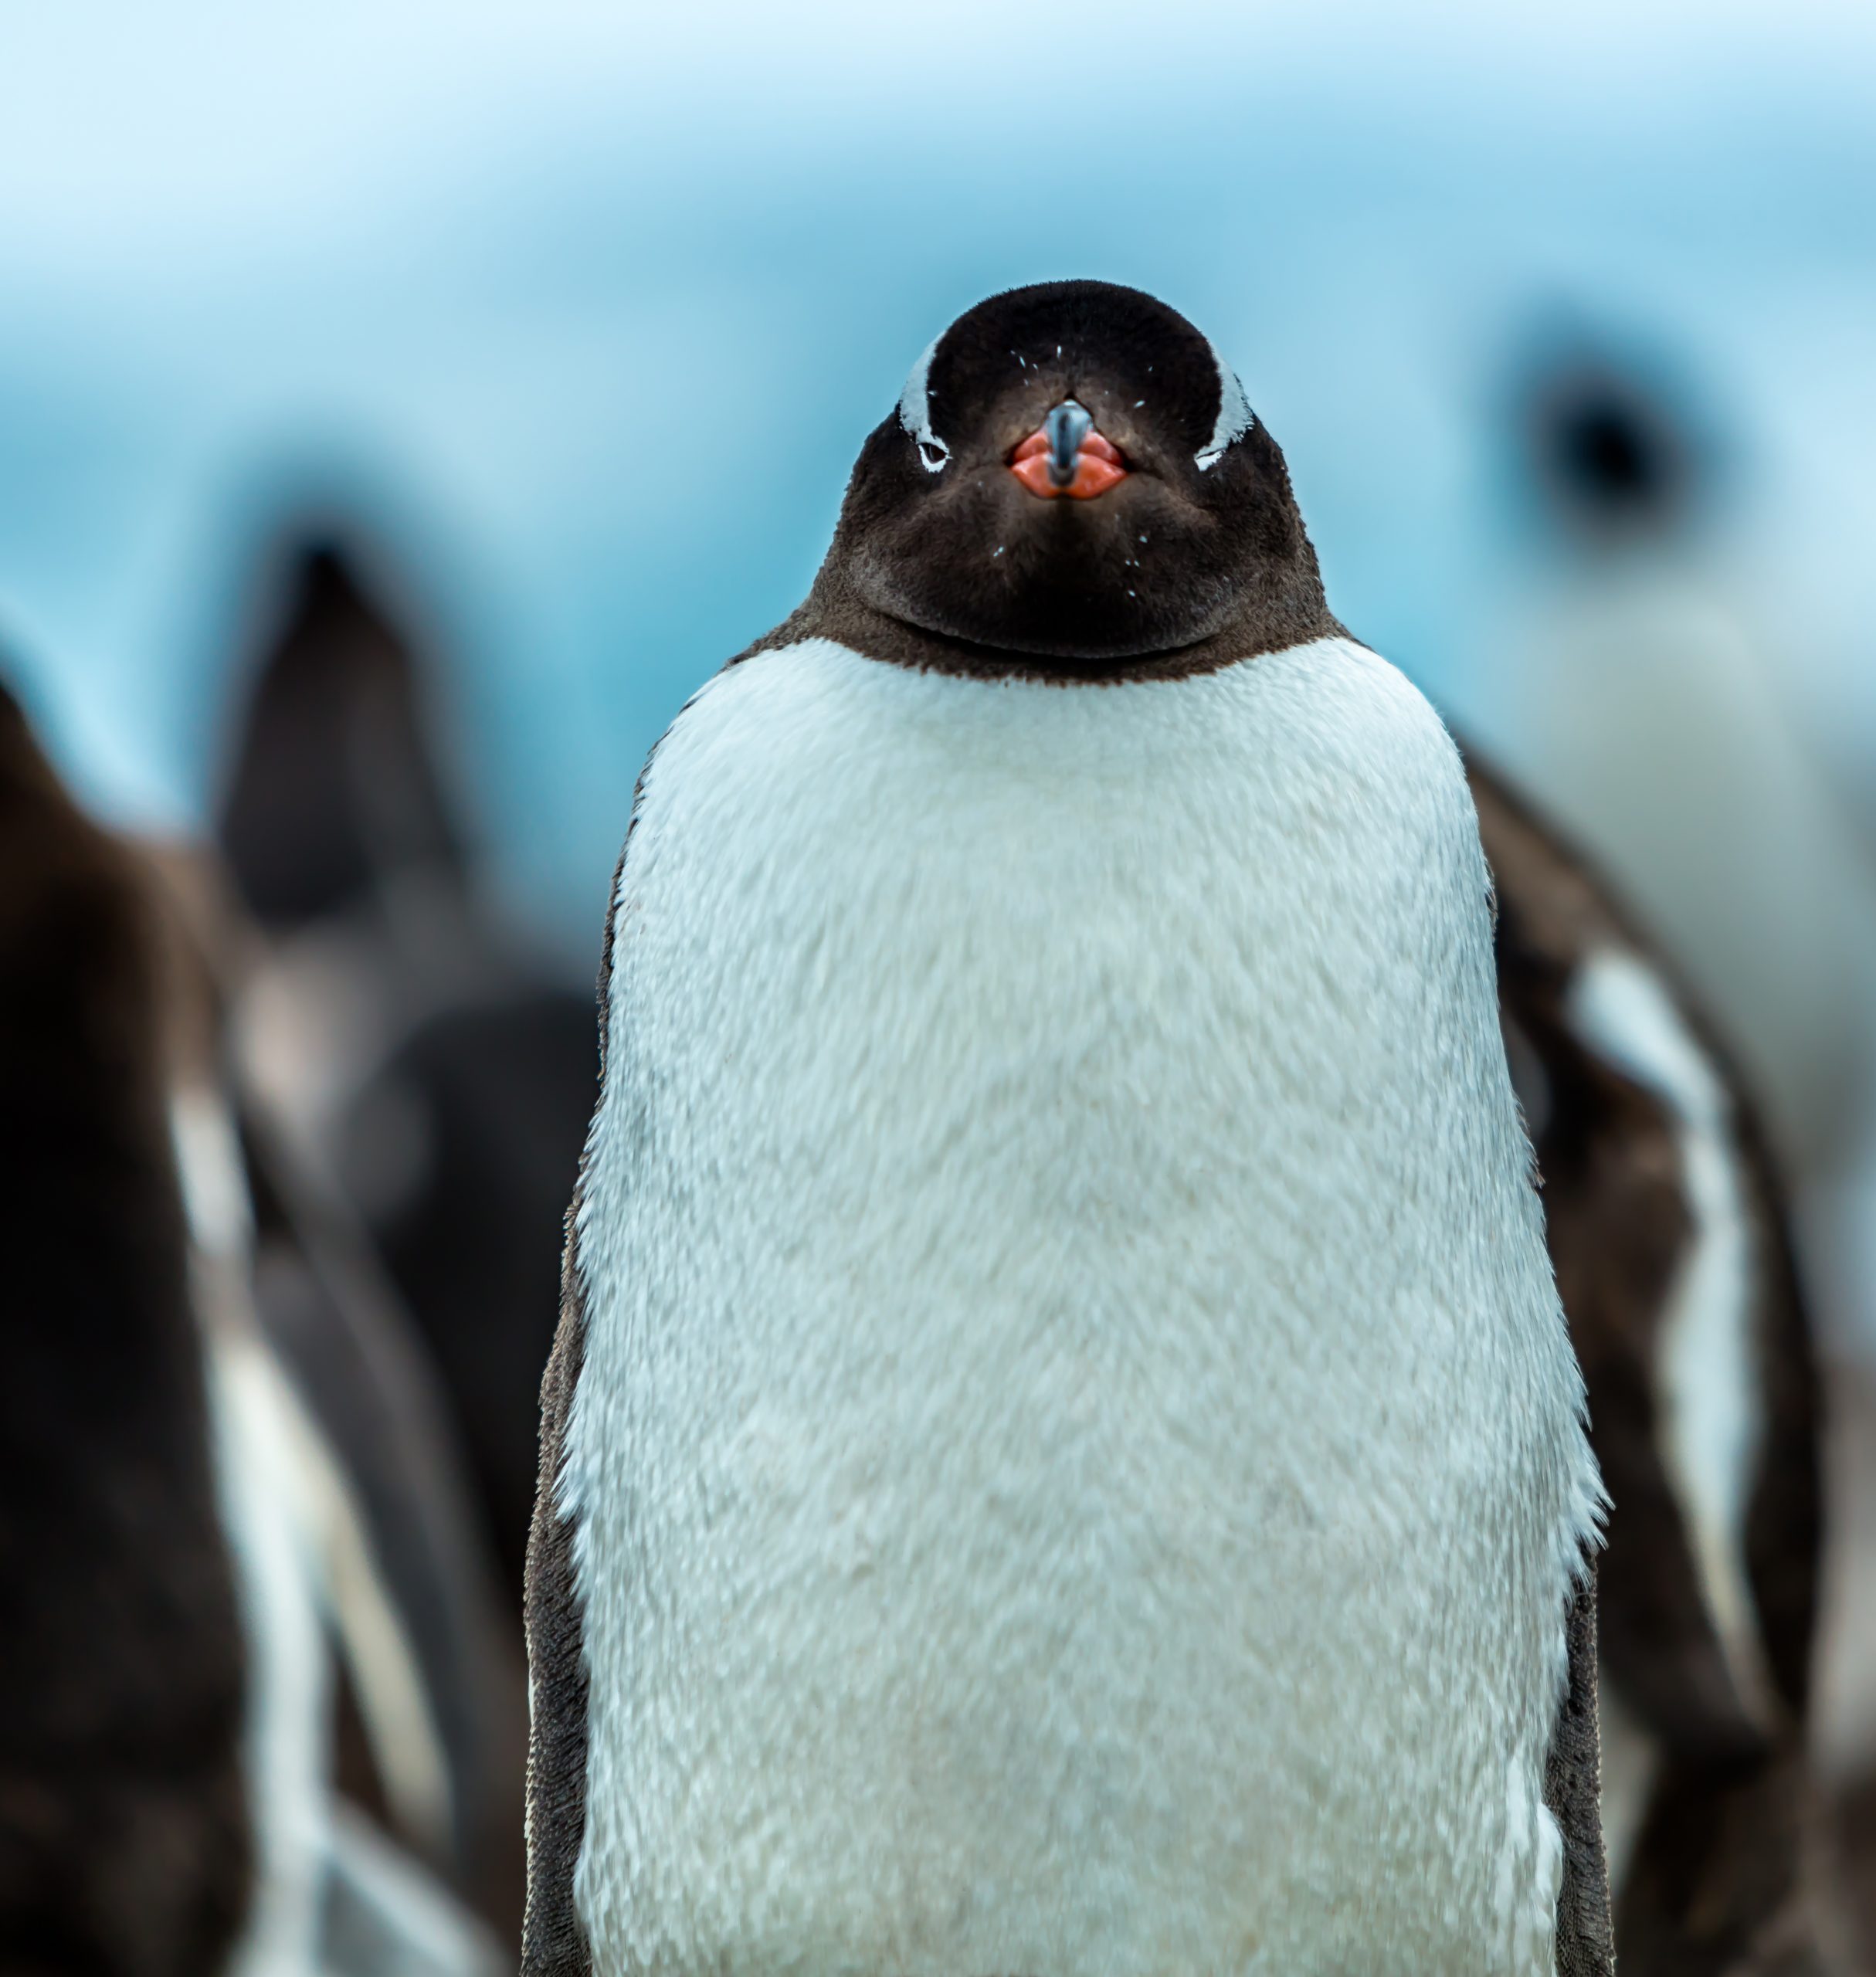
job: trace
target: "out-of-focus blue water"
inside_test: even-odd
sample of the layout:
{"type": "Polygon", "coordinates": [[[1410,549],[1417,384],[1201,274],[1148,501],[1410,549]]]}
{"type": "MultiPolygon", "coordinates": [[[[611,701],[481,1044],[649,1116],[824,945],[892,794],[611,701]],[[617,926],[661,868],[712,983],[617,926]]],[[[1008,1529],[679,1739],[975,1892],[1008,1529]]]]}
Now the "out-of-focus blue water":
{"type": "Polygon", "coordinates": [[[641,758],[688,690],[799,599],[826,540],[850,460],[935,329],[992,288],[1084,273],[1152,288],[1214,335],[1286,451],[1342,616],[1515,754],[1520,704],[1501,641],[1553,554],[1512,459],[1506,406],[1521,362],[1562,320],[1665,371],[1725,466],[1701,557],[1773,647],[1794,704],[1850,775],[1876,754],[1876,13],[1820,6],[1394,9],[1324,5],[1278,16],[1239,6],[683,8],[660,19],[562,0],[257,10],[189,0],[161,6],[7,7],[0,51],[0,624],[68,762],[118,815],[198,818],[208,801],[229,660],[258,545],[310,500],[361,515],[409,566],[460,665],[452,703],[466,778],[514,896],[585,957],[641,758]]]}

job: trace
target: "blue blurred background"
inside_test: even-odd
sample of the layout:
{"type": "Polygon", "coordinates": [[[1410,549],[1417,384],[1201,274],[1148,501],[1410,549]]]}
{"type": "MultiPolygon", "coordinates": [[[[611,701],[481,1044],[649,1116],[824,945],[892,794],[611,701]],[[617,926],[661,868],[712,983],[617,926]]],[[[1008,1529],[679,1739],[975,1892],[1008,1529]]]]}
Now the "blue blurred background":
{"type": "Polygon", "coordinates": [[[246,653],[270,607],[270,546],[311,517],[342,524],[430,634],[458,787],[501,893],[571,975],[590,977],[606,886],[643,755],[690,688],[799,599],[826,541],[850,459],[934,331],[991,289],[1087,273],[1152,288],[1215,337],[1287,453],[1337,609],[1593,846],[1665,933],[1761,1087],[1806,1203],[1818,1273],[1844,1335],[1876,1338],[1870,1117],[1876,726],[1876,16],[1868,5],[1250,6],[758,6],[724,0],[656,11],[568,0],[338,0],[318,9],[68,1],[0,15],[0,629],[63,761],[98,805],[127,821],[198,826],[213,806],[246,653]],[[1570,394],[1615,402],[1654,450],[1640,496],[1569,486],[1570,394]]]}

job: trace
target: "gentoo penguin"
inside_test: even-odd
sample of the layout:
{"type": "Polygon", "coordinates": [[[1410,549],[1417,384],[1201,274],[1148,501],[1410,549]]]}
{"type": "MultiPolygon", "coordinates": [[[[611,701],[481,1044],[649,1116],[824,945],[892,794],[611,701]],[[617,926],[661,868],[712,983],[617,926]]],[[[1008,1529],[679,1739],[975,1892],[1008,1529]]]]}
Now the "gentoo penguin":
{"type": "Polygon", "coordinates": [[[1592,1437],[1612,1504],[1599,1575],[1603,1798],[1617,1947],[1624,1973],[1745,1977],[1820,1971],[1840,1938],[1816,1830],[1817,1780],[1809,1755],[1821,1533],[1819,1381],[1808,1317],[1776,1172],[1745,1087],[1674,971],[1581,858],[1474,755],[1468,765],[1496,895],[1499,991],[1511,1063],[1538,1154],[1550,1250],[1589,1392],[1592,1437]]]}
{"type": "MultiPolygon", "coordinates": [[[[407,1315],[345,1210],[242,1079],[228,1036],[227,1007],[239,999],[241,954],[252,949],[212,859],[197,846],[137,845],[152,883],[167,953],[174,1135],[196,1248],[197,1303],[209,1322],[212,1367],[264,1360],[293,1458],[281,1485],[310,1568],[331,1662],[332,1806],[355,1803],[504,1932],[519,1923],[521,1862],[513,1809],[521,1773],[521,1672],[443,1393],[407,1315]]],[[[334,1874],[327,1869],[325,1928],[331,1934],[334,1874]]],[[[354,1938],[365,1924],[355,1916],[340,1919],[354,1938]]],[[[330,1819],[341,1840],[357,1829],[330,1819]]]]}
{"type": "Polygon", "coordinates": [[[220,1518],[204,1360],[190,1304],[186,1226],[172,1165],[157,1030],[157,988],[142,898],[117,850],[75,812],[9,695],[0,689],[0,1095],[14,1149],[1,1200],[8,1262],[7,1362],[0,1389],[0,1671],[10,1704],[0,1725],[0,1966],[26,1973],[87,1970],[161,1977],[225,1968],[253,1900],[256,1860],[243,1747],[246,1668],[235,1574],[220,1518]]]}
{"type": "Polygon", "coordinates": [[[1526,792],[1623,888],[1658,945],[1696,990],[1754,1088],[1786,1165],[1801,1182],[1840,1167],[1853,1141],[1868,1140],[1876,1046],[1876,897],[1868,854],[1796,715],[1786,664],[1750,624],[1739,592],[1739,541],[1728,534],[1716,439],[1667,375],[1611,341],[1577,336],[1550,341],[1525,366],[1508,412],[1506,511],[1522,517],[1514,573],[1485,626],[1489,649],[1477,665],[1474,716],[1526,792]]]}
{"type": "MultiPolygon", "coordinates": [[[[1488,678],[1504,681],[1514,697],[1491,715],[1501,755],[1627,893],[1759,1096],[1791,1189],[1824,1369],[1834,1484],[1821,1578],[1837,1589],[1818,1634],[1817,1699],[1805,1698],[1818,1786],[1864,1774],[1876,1795],[1876,1659],[1853,1617],[1876,1600],[1876,1555],[1857,1534],[1876,1519],[1861,1404],[1876,1335],[1870,1233],[1876,1165],[1876,899],[1866,847],[1795,713],[1788,681],[1794,657],[1751,627],[1735,592],[1747,487],[1725,489],[1721,447],[1671,378],[1607,337],[1552,338],[1521,373],[1509,422],[1528,535],[1522,578],[1493,625],[1488,678]]],[[[1698,1904],[1709,1917],[1772,1897],[1762,1874],[1727,1877],[1732,1901],[1698,1904]]],[[[1792,1859],[1792,1846],[1769,1844],[1734,1811],[1725,1824],[1758,1862],[1792,1859]]],[[[1820,1573],[1815,1540],[1786,1550],[1814,1582],[1820,1573]]],[[[1599,1443],[1605,1414],[1585,1349],[1599,1443]]],[[[1748,1271],[1749,1285],[1776,1285],[1776,1267],[1748,1271]]],[[[1626,1541],[1618,1510],[1607,1572],[1626,1541]]],[[[1619,1596],[1604,1578],[1606,1619],[1619,1596]]],[[[1876,1885],[1876,1867],[1845,1869],[1876,1885]]]]}
{"type": "Polygon", "coordinates": [[[268,559],[282,595],[237,671],[239,707],[230,728],[216,831],[242,900],[265,936],[258,962],[242,977],[234,1019],[244,1063],[283,1127],[348,1198],[422,1337],[458,1421],[518,1643],[523,1563],[534,1494],[540,1383],[552,1338],[562,1218],[595,1094],[596,1063],[590,992],[564,983],[501,911],[483,880],[450,775],[439,698],[448,672],[402,586],[347,531],[327,527],[297,534],[268,559]]]}
{"type": "MultiPolygon", "coordinates": [[[[325,1403],[263,1324],[253,1158],[222,1069],[215,997],[179,863],[108,836],[71,803],[12,700],[0,692],[0,1074],[25,1148],[8,1198],[8,1253],[19,1308],[4,1385],[12,1399],[0,1447],[4,1665],[16,1704],[0,1754],[0,1965],[25,1970],[466,1977],[494,1967],[494,1942],[412,1852],[453,1870],[466,1852],[463,1777],[486,1739],[473,1686],[484,1618],[471,1566],[445,1549],[453,1477],[418,1477],[423,1421],[399,1419],[378,1438],[334,1439],[325,1403]],[[382,1818],[338,1796],[332,1706],[351,1697],[382,1818]],[[453,1656],[425,1653],[426,1636],[453,1624],[453,1656]]],[[[402,1412],[410,1391],[387,1380],[382,1345],[358,1363],[359,1383],[402,1412]]],[[[303,1365],[331,1358],[317,1334],[341,1321],[315,1300],[300,1326],[303,1365]]]]}
{"type": "Polygon", "coordinates": [[[528,1598],[534,1717],[525,1969],[745,1972],[786,1967],[1089,1976],[1153,1969],[1583,1973],[1611,1967],[1597,1806],[1592,1579],[1600,1490],[1498,1023],[1485,862],[1458,752],[1420,695],[1332,617],[1279,450],[1219,351],[1173,310],[1133,290],[1074,281],[994,297],[939,336],[860,456],[829,554],[804,605],[692,698],[643,771],[606,926],[601,1090],[572,1216],[563,1315],[548,1379],[528,1598]]]}

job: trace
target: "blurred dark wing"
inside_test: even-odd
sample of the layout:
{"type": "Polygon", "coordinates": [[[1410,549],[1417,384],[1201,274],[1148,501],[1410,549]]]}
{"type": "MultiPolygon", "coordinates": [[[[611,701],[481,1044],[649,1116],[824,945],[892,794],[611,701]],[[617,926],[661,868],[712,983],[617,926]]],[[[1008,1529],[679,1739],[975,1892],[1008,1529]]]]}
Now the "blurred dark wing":
{"type": "Polygon", "coordinates": [[[1508,1056],[1537,1153],[1552,1258],[1590,1399],[1591,1434],[1613,1506],[1600,1577],[1600,1658],[1605,1713],[1603,1796],[1625,1973],[1663,1968],[1697,1935],[1721,1960],[1672,1968],[1730,1969],[1752,1955],[1799,1897],[1798,1807],[1820,1544],[1816,1371],[1783,1206],[1760,1132],[1735,1075],[1678,984],[1593,876],[1474,758],[1468,769],[1497,891],[1500,1001],[1508,1056]]]}
{"type": "Polygon", "coordinates": [[[341,1172],[355,1184],[371,1151],[415,1133],[420,1151],[401,1187],[361,1202],[370,1233],[459,1416],[486,1527],[493,1538],[504,1606],[518,1614],[539,1453],[538,1395],[554,1334],[562,1225],[595,1097],[596,1061],[593,995],[539,983],[437,1011],[399,1043],[360,1094],[341,1134],[341,1172]]]}
{"type": "Polygon", "coordinates": [[[511,1928],[520,1907],[522,1686],[509,1618],[498,1598],[443,1404],[420,1346],[368,1251],[351,1237],[342,1210],[316,1187],[276,1133],[249,1107],[241,1122],[256,1222],[256,1303],[262,1327],[331,1457],[327,1528],[331,1619],[344,1677],[340,1729],[341,1785],[375,1803],[392,1829],[499,1926],[511,1928]]]}

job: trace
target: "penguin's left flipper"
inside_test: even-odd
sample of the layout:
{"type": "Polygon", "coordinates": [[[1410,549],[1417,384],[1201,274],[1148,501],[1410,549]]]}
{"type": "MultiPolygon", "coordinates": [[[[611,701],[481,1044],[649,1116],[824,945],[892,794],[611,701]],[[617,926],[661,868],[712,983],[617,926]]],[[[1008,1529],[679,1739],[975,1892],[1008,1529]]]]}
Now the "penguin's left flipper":
{"type": "Polygon", "coordinates": [[[1614,1966],[1610,1889],[1601,1819],[1597,1705],[1596,1566],[1589,1560],[1566,1616],[1568,1680],[1545,1765],[1545,1800],[1562,1836],[1563,1870],[1557,1910],[1555,1952],[1556,1977],[1611,1977],[1614,1966]]]}
{"type": "Polygon", "coordinates": [[[1783,1959],[1806,1911],[1803,1749],[1820,1544],[1818,1406],[1812,1345],[1777,1182],[1749,1102],[1688,997],[1600,880],[1474,757],[1467,764],[1495,890],[1500,1002],[1509,1060],[1535,1148],[1552,1261],[1588,1391],[1590,1431],[1612,1504],[1597,1592],[1603,1818],[1623,1977],[1659,1970],[1755,1972],[1805,1968],[1754,1948],[1776,1940],[1783,1959]],[[1732,1810],[1723,1822],[1694,1814],[1724,1801],[1732,1810]]]}

